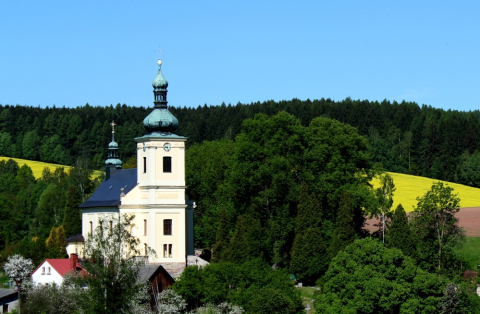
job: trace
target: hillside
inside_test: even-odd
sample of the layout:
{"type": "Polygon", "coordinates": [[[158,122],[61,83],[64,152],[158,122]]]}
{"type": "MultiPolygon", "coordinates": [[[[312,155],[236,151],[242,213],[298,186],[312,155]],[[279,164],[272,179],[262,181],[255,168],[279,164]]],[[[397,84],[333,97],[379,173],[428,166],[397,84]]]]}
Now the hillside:
{"type": "MultiPolygon", "coordinates": [[[[6,157],[0,156],[0,161],[3,160],[7,161],[7,160],[11,159],[18,163],[20,167],[26,164],[28,166],[32,169],[33,174],[36,179],[40,178],[42,176],[42,172],[45,167],[48,167],[53,173],[57,167],[58,168],[63,167],[67,172],[71,167],[72,166],[68,166],[56,164],[37,161],[8,157],[6,157]]],[[[94,177],[98,177],[101,173],[101,171],[96,170],[98,171],[94,171],[94,177]]]]}
{"type": "MultiPolygon", "coordinates": [[[[433,179],[417,176],[389,172],[393,179],[396,189],[393,199],[394,201],[392,208],[396,208],[398,204],[402,204],[406,212],[412,212],[417,203],[416,198],[424,195],[431,187],[433,182],[438,181],[433,179]]],[[[453,188],[455,193],[457,193],[461,201],[461,207],[463,208],[480,206],[480,189],[471,187],[465,185],[442,181],[443,182],[453,188]]],[[[376,177],[373,181],[374,188],[379,188],[379,181],[376,177]]]]}

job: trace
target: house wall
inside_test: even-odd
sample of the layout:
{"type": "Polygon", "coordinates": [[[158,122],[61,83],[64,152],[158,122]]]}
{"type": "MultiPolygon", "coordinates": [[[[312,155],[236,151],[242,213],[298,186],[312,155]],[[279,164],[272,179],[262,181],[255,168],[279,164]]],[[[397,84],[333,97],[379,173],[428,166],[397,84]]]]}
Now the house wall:
{"type": "Polygon", "coordinates": [[[56,283],[54,284],[60,285],[63,281],[63,277],[47,262],[49,261],[44,261],[31,276],[34,283],[37,284],[43,284],[41,285],[56,283]],[[44,266],[45,267],[45,271],[43,274],[42,270],[44,266]],[[50,273],[48,273],[49,267],[50,269],[50,273]]]}

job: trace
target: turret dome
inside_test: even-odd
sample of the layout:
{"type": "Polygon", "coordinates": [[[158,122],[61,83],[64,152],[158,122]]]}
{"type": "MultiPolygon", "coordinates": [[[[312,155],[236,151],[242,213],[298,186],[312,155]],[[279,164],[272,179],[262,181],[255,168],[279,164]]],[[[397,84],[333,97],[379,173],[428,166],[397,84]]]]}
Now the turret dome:
{"type": "Polygon", "coordinates": [[[154,88],[154,110],[144,119],[143,123],[146,130],[150,133],[171,133],[177,129],[179,125],[176,117],[171,114],[168,110],[167,101],[167,91],[168,83],[162,73],[161,68],[162,62],[160,59],[158,62],[159,68],[158,73],[152,84],[154,88]]]}
{"type": "Polygon", "coordinates": [[[152,85],[155,88],[153,89],[158,88],[166,89],[168,86],[168,82],[163,75],[161,69],[161,65],[162,63],[160,59],[158,62],[159,68],[158,73],[155,79],[153,80],[152,85]]]}

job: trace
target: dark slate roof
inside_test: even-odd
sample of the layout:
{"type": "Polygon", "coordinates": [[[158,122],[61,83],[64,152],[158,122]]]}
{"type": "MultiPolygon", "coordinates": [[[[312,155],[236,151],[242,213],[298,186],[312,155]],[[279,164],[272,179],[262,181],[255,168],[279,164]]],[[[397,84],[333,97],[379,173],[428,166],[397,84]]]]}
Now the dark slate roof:
{"type": "Polygon", "coordinates": [[[108,181],[103,181],[97,189],[89,199],[78,207],[80,208],[103,207],[108,207],[117,206],[120,204],[120,200],[121,188],[125,188],[124,193],[126,194],[132,190],[137,184],[137,169],[120,169],[115,171],[108,181]]]}
{"type": "Polygon", "coordinates": [[[67,238],[66,241],[67,243],[72,242],[84,242],[84,236],[83,238],[82,234],[77,234],[77,235],[67,238]]]}
{"type": "Polygon", "coordinates": [[[19,292],[12,290],[14,289],[0,289],[0,299],[7,296],[14,294],[16,294],[19,292]]]}
{"type": "Polygon", "coordinates": [[[138,274],[142,282],[149,280],[150,281],[154,278],[152,278],[160,267],[160,271],[170,278],[173,283],[175,281],[174,280],[168,272],[160,265],[144,265],[139,268],[139,274],[138,274]]]}

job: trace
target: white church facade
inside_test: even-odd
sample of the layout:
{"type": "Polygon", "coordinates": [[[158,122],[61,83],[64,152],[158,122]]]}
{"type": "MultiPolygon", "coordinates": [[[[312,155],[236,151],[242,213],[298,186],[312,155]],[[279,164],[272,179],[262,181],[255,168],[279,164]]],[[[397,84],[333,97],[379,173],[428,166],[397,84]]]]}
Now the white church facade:
{"type": "Polygon", "coordinates": [[[193,218],[194,202],[189,200],[185,192],[185,144],[187,138],[172,133],[178,128],[178,120],[168,111],[167,102],[167,89],[168,83],[161,72],[161,60],[158,61],[159,68],[157,76],[153,82],[154,92],[154,109],[143,121],[147,134],[141,137],[135,138],[137,154],[137,169],[121,169],[122,162],[118,158],[118,145],[114,140],[114,125],[112,121],[112,140],[109,144],[108,158],[105,162],[106,166],[106,178],[88,200],[79,206],[82,212],[82,234],[85,239],[97,228],[99,218],[126,214],[135,216],[131,229],[131,234],[141,239],[141,251],[146,253],[147,246],[155,250],[157,256],[150,256],[148,260],[149,264],[160,264],[174,277],[178,276],[188,263],[189,255],[191,261],[194,254],[193,239],[193,218]]]}

